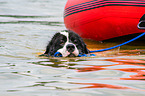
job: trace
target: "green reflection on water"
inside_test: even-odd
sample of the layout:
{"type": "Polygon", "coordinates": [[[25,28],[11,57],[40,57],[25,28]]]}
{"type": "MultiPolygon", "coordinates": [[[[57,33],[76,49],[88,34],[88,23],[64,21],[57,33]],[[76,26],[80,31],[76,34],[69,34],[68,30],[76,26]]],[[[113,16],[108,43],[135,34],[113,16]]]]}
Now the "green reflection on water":
{"type": "Polygon", "coordinates": [[[32,16],[22,15],[0,15],[0,17],[8,17],[21,18],[45,18],[56,17],[54,16],[34,16],[36,15],[32,16]]]}
{"type": "Polygon", "coordinates": [[[20,23],[25,24],[39,24],[43,25],[56,26],[63,26],[59,24],[64,24],[61,22],[55,22],[41,21],[12,21],[10,22],[0,22],[0,24],[22,24],[20,23]]]}

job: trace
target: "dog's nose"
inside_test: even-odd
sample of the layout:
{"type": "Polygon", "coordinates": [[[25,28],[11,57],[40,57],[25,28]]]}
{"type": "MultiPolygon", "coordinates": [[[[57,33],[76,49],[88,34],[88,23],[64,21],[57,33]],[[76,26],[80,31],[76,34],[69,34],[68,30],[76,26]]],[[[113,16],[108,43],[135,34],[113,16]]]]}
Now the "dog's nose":
{"type": "Polygon", "coordinates": [[[75,50],[75,46],[72,44],[68,44],[66,47],[68,52],[70,52],[70,53],[74,51],[75,50]]]}

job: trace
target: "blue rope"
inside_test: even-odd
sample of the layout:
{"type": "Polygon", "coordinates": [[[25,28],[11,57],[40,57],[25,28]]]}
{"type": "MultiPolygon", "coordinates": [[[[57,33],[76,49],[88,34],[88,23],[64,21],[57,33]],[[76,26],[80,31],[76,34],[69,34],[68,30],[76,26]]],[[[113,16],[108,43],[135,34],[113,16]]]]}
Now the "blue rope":
{"type": "Polygon", "coordinates": [[[61,57],[63,56],[59,53],[61,52],[56,52],[54,55],[54,57],[61,57]]]}
{"type": "Polygon", "coordinates": [[[90,53],[99,52],[106,51],[119,47],[129,43],[145,35],[145,32],[136,37],[130,40],[123,43],[109,48],[103,49],[98,50],[90,51],[90,53]]]}

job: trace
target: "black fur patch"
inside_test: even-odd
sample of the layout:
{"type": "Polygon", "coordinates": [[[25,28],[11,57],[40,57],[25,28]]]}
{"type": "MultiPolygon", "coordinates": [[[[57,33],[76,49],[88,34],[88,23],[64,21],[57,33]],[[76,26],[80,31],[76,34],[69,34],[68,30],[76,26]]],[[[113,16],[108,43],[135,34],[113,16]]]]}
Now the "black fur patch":
{"type": "MultiPolygon", "coordinates": [[[[63,48],[64,45],[67,41],[67,37],[59,32],[55,34],[49,43],[46,48],[46,50],[44,54],[46,56],[53,56],[55,53],[56,52],[60,49],[63,48]]],[[[70,42],[76,45],[76,46],[79,51],[79,53],[84,54],[88,54],[89,52],[89,51],[86,47],[86,45],[81,37],[77,34],[72,31],[66,31],[68,30],[64,31],[69,33],[69,42],[70,42]]]]}

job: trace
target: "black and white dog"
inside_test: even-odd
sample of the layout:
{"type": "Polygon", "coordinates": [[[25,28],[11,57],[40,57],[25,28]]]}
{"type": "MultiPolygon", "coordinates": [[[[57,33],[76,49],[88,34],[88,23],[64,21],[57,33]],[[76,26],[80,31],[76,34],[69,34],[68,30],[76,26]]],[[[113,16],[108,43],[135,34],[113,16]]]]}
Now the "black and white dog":
{"type": "Polygon", "coordinates": [[[80,55],[81,54],[89,54],[89,50],[86,47],[86,45],[80,36],[72,31],[66,30],[59,32],[54,35],[52,39],[49,43],[46,48],[46,50],[44,54],[45,56],[60,57],[76,57],[80,55]]]}

